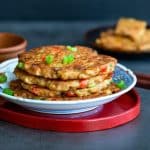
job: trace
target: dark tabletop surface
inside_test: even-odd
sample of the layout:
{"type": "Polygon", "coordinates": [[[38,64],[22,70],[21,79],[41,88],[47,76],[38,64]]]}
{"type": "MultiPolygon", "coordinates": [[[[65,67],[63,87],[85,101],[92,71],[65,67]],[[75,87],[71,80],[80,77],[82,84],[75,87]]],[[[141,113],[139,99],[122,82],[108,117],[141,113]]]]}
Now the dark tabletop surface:
{"type": "MultiPolygon", "coordinates": [[[[23,150],[32,149],[41,150],[46,149],[57,150],[61,149],[66,150],[104,150],[108,149],[115,150],[146,150],[150,149],[150,141],[149,143],[150,135],[150,91],[142,89],[137,89],[141,97],[142,103],[140,116],[127,124],[112,129],[101,131],[82,133],[60,133],[48,131],[43,131],[25,128],[2,121],[0,121],[0,150],[7,150],[18,149],[23,150]]],[[[72,22],[0,22],[0,31],[11,32],[17,33],[25,37],[28,41],[28,49],[34,47],[42,45],[55,44],[67,44],[71,45],[78,44],[85,45],[83,38],[84,33],[89,29],[97,27],[101,25],[110,24],[110,22],[72,22]]],[[[125,65],[135,71],[139,72],[150,73],[150,59],[147,57],[144,58],[134,59],[119,59],[119,62],[125,65]]]]}

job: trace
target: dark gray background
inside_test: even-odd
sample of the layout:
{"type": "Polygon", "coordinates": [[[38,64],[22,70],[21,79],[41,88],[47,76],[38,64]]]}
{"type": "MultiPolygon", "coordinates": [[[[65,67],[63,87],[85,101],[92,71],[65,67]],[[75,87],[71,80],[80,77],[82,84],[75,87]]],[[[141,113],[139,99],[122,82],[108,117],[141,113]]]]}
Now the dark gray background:
{"type": "Polygon", "coordinates": [[[141,19],[145,19],[148,20],[150,15],[150,1],[148,0],[1,0],[0,7],[0,20],[112,20],[117,19],[121,16],[134,17],[141,19]]]}

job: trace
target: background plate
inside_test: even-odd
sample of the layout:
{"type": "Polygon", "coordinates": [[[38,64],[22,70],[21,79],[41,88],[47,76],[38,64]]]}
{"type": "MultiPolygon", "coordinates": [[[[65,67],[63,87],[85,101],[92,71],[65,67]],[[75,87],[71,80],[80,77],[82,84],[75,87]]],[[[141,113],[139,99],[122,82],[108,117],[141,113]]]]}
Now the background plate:
{"type": "MultiPolygon", "coordinates": [[[[99,48],[95,43],[96,38],[100,36],[99,35],[100,33],[105,31],[109,29],[112,29],[116,26],[114,25],[110,26],[104,26],[96,28],[90,30],[85,33],[85,41],[87,45],[97,50],[98,50],[98,52],[114,56],[116,57],[127,58],[129,59],[130,58],[134,59],[141,58],[149,57],[150,55],[150,50],[149,52],[145,52],[137,53],[136,51],[134,52],[129,53],[124,51],[121,52],[117,50],[111,51],[113,50],[99,48]]],[[[147,27],[150,28],[150,26],[147,27]]]]}

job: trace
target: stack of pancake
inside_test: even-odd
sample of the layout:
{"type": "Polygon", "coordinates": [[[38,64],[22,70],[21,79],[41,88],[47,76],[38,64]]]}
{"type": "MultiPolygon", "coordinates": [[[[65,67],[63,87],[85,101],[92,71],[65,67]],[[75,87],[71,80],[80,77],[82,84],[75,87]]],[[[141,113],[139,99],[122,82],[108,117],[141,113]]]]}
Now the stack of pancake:
{"type": "Polygon", "coordinates": [[[90,48],[85,47],[81,46],[75,46],[73,47],[71,46],[53,45],[51,46],[45,46],[38,48],[36,48],[19,55],[18,64],[15,69],[14,72],[17,78],[17,80],[11,82],[10,87],[14,92],[16,96],[27,98],[39,99],[52,100],[63,100],[68,99],[66,100],[79,99],[85,99],[90,97],[94,97],[98,95],[107,95],[117,90],[112,83],[112,75],[116,65],[117,61],[115,58],[109,56],[96,54],[98,53],[90,48]]]}
{"type": "Polygon", "coordinates": [[[95,43],[97,46],[98,47],[108,50],[122,52],[127,52],[129,53],[134,52],[134,53],[149,52],[150,50],[150,30],[148,26],[147,28],[147,22],[142,20],[138,20],[133,18],[120,18],[115,26],[116,27],[108,28],[107,30],[100,33],[99,37],[97,37],[95,43]]]}

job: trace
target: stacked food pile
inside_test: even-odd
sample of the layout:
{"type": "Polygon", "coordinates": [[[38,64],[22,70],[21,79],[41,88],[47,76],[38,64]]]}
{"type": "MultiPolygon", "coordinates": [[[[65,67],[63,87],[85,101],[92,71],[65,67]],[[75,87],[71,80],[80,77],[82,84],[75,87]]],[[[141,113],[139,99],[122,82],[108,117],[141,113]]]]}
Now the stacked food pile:
{"type": "Polygon", "coordinates": [[[109,29],[99,34],[101,35],[96,39],[96,45],[101,48],[110,50],[115,51],[117,50],[121,52],[121,51],[128,52],[137,52],[137,53],[141,52],[150,51],[150,29],[147,29],[147,22],[130,18],[121,18],[116,25],[115,28],[109,29]]]}
{"type": "Polygon", "coordinates": [[[81,99],[85,99],[89,97],[94,97],[98,95],[107,95],[118,90],[119,89],[112,84],[112,77],[117,61],[115,58],[108,56],[98,54],[90,48],[79,46],[71,47],[73,46],[62,46],[55,45],[51,46],[47,46],[33,49],[29,51],[19,55],[19,60],[18,64],[15,69],[14,73],[18,79],[11,82],[10,87],[14,92],[14,96],[25,97],[23,98],[43,99],[50,100],[81,99]]]}

